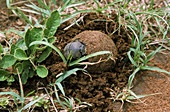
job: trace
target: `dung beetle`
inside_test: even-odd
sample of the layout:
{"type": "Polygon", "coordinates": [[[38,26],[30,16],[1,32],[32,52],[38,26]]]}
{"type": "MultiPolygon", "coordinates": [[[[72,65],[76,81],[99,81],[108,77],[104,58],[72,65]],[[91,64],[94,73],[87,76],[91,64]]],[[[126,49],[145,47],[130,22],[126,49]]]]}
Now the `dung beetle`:
{"type": "Polygon", "coordinates": [[[83,56],[85,55],[85,50],[86,44],[79,40],[75,40],[77,41],[74,41],[70,43],[67,44],[64,49],[64,55],[67,59],[70,54],[70,52],[73,59],[78,59],[83,56]]]}

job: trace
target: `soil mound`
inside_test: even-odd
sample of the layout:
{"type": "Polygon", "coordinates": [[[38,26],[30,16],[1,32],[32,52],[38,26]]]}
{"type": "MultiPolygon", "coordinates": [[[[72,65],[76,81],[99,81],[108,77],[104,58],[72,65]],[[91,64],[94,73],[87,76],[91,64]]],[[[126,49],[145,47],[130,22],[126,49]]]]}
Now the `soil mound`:
{"type": "MultiPolygon", "coordinates": [[[[107,16],[100,14],[93,13],[89,13],[83,18],[84,22],[79,24],[80,26],[75,25],[67,30],[62,30],[70,24],[66,22],[59,27],[56,34],[57,39],[54,45],[58,48],[64,53],[64,47],[69,43],[79,37],[79,40],[86,44],[90,43],[90,41],[94,41],[97,38],[102,38],[97,40],[92,44],[98,44],[93,46],[99,46],[99,51],[105,50],[109,43],[113,46],[117,46],[111,49],[112,52],[116,54],[112,55],[116,57],[116,65],[112,64],[114,67],[113,69],[107,72],[97,73],[90,73],[91,77],[92,77],[92,81],[90,81],[90,77],[80,72],[76,75],[72,75],[68,78],[65,79],[62,83],[65,89],[66,96],[70,96],[74,98],[77,98],[84,102],[90,103],[92,106],[87,107],[80,110],[80,112],[106,112],[108,111],[113,112],[117,112],[120,107],[114,104],[111,98],[110,93],[111,89],[116,91],[123,88],[127,83],[128,78],[131,73],[132,72],[128,71],[132,69],[131,63],[128,59],[127,53],[129,50],[129,46],[131,45],[131,41],[128,37],[122,26],[120,29],[121,35],[119,32],[115,32],[114,35],[111,35],[116,29],[119,25],[116,21],[118,16],[113,14],[111,18],[113,21],[98,21],[94,22],[93,20],[98,19],[103,19],[108,20],[107,16]],[[101,44],[105,37],[108,37],[109,42],[106,40],[105,44],[101,44]],[[92,32],[92,34],[88,33],[83,37],[84,32],[92,32]],[[117,47],[117,55],[114,51],[117,47]],[[95,32],[101,32],[96,34],[93,33],[95,32]],[[101,37],[103,38],[97,36],[104,35],[101,37]],[[95,36],[89,36],[91,35],[97,35],[95,36]],[[118,110],[114,108],[115,106],[118,110]]],[[[44,64],[48,67],[49,73],[54,74],[58,74],[65,71],[62,61],[61,57],[54,51],[53,51],[44,64]]],[[[55,75],[49,75],[47,79],[50,82],[55,82],[55,75]]],[[[94,52],[98,52],[94,47],[90,49],[94,52]]],[[[92,53],[88,48],[86,52],[92,53]]],[[[96,66],[95,70],[99,69],[96,66]]],[[[104,69],[107,66],[103,66],[104,69]]],[[[89,70],[86,71],[90,72],[89,70]]],[[[98,61],[98,59],[95,60],[98,61]]]]}
{"type": "MultiPolygon", "coordinates": [[[[87,70],[94,73],[100,73],[105,71],[109,71],[110,70],[114,67],[117,53],[117,49],[113,41],[110,37],[103,33],[99,31],[84,31],[74,37],[73,40],[75,40],[77,39],[81,41],[86,44],[86,55],[88,55],[96,52],[103,51],[111,51],[112,53],[112,55],[110,59],[106,61],[93,65],[88,66],[87,70]]],[[[107,54],[103,55],[101,55],[93,57],[88,59],[89,62],[97,62],[101,59],[103,60],[108,58],[109,55],[107,54]]]]}

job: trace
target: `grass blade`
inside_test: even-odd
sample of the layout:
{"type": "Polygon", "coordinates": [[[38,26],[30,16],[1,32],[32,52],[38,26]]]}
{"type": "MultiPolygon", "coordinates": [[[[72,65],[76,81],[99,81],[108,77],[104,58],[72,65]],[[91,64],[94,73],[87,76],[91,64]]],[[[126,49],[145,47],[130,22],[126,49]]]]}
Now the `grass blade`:
{"type": "Polygon", "coordinates": [[[161,46],[154,51],[148,54],[147,58],[148,56],[148,59],[144,62],[147,63],[159,50],[163,47],[161,46]]]}
{"type": "Polygon", "coordinates": [[[92,57],[104,54],[110,54],[109,58],[111,56],[111,52],[109,51],[99,51],[101,52],[97,52],[86,56],[82,57],[77,60],[74,61],[70,63],[69,62],[69,66],[72,66],[78,64],[78,63],[87,59],[91,57],[92,57]]]}
{"type": "Polygon", "coordinates": [[[133,65],[134,64],[137,68],[138,65],[137,64],[133,59],[131,55],[131,51],[130,50],[127,54],[129,59],[133,65]]]}
{"type": "Polygon", "coordinates": [[[64,96],[65,96],[65,93],[63,87],[60,82],[57,82],[56,84],[64,96]]]}
{"type": "Polygon", "coordinates": [[[46,10],[42,8],[38,7],[34,4],[33,5],[25,4],[26,6],[31,8],[41,13],[43,15],[41,16],[47,17],[45,16],[50,16],[50,13],[46,10]]]}
{"type": "Polygon", "coordinates": [[[26,24],[28,23],[19,15],[19,13],[12,7],[10,8],[14,11],[12,12],[15,12],[22,21],[26,24]]]}
{"type": "Polygon", "coordinates": [[[54,87],[55,93],[57,100],[57,102],[59,102],[61,106],[65,109],[68,109],[64,106],[63,102],[61,102],[60,98],[59,98],[57,90],[55,84],[54,87]]]}
{"type": "Polygon", "coordinates": [[[93,0],[97,5],[98,10],[100,10],[101,9],[99,3],[99,1],[97,0],[93,0]]]}
{"type": "Polygon", "coordinates": [[[44,3],[40,0],[36,0],[43,6],[44,6],[45,9],[49,11],[50,14],[50,8],[44,3]]]}
{"type": "Polygon", "coordinates": [[[22,110],[25,110],[33,105],[40,100],[46,96],[48,95],[43,95],[45,96],[40,97],[37,99],[31,102],[26,105],[20,110],[17,112],[22,112],[22,110]]]}
{"type": "Polygon", "coordinates": [[[11,95],[18,98],[20,101],[21,99],[21,97],[17,94],[12,91],[10,92],[0,92],[0,95],[8,95],[6,94],[11,95]]]}
{"type": "Polygon", "coordinates": [[[102,9],[104,9],[110,6],[112,6],[119,2],[123,1],[122,0],[119,0],[112,2],[103,7],[102,9]]]}
{"type": "Polygon", "coordinates": [[[143,101],[141,101],[137,95],[132,91],[129,89],[128,88],[128,92],[138,100],[143,103],[143,101]]]}
{"type": "Polygon", "coordinates": [[[127,89],[129,90],[131,85],[136,73],[142,68],[139,67],[134,70],[134,71],[130,76],[128,81],[128,85],[127,89]]]}
{"type": "Polygon", "coordinates": [[[20,10],[31,13],[41,15],[41,13],[30,9],[20,9],[20,10]]]}
{"type": "Polygon", "coordinates": [[[115,103],[116,99],[117,101],[119,97],[123,95],[124,97],[125,95],[125,93],[119,93],[114,100],[115,103]]]}
{"type": "Polygon", "coordinates": [[[81,70],[84,71],[86,71],[84,69],[80,68],[74,68],[74,69],[64,72],[55,82],[56,84],[61,82],[66,78],[77,71],[81,70]]]}
{"type": "Polygon", "coordinates": [[[16,7],[16,8],[23,18],[31,25],[34,25],[32,23],[25,15],[21,10],[16,7]]]}
{"type": "Polygon", "coordinates": [[[86,3],[88,2],[78,2],[80,3],[76,3],[68,5],[65,9],[67,8],[74,7],[85,4],[86,3]]]}
{"type": "Polygon", "coordinates": [[[37,44],[41,44],[46,45],[50,47],[56,51],[61,57],[64,63],[67,64],[67,62],[64,56],[60,51],[58,48],[51,44],[43,41],[35,41],[31,43],[30,46],[37,44]]]}
{"type": "MultiPolygon", "coordinates": [[[[154,94],[142,95],[136,95],[138,99],[139,98],[143,98],[149,96],[157,95],[158,94],[162,94],[160,93],[156,93],[154,94]]],[[[127,99],[132,100],[137,98],[134,96],[128,96],[127,99]]]]}
{"type": "Polygon", "coordinates": [[[60,13],[66,8],[70,1],[71,0],[66,0],[66,2],[64,1],[65,2],[63,6],[58,10],[60,13]]]}
{"type": "Polygon", "coordinates": [[[126,25],[133,33],[134,34],[136,38],[138,43],[139,43],[139,39],[137,34],[136,33],[133,29],[132,26],[128,25],[126,25]]]}
{"type": "Polygon", "coordinates": [[[62,19],[61,23],[63,23],[69,20],[70,19],[71,19],[77,15],[78,14],[85,12],[92,12],[93,11],[98,12],[96,10],[88,9],[90,10],[85,10],[77,11],[74,13],[70,15],[67,15],[66,18],[62,19]]]}
{"type": "Polygon", "coordinates": [[[167,74],[170,75],[170,72],[167,71],[156,67],[152,67],[146,66],[145,67],[141,67],[142,70],[150,70],[159,71],[167,74]]]}

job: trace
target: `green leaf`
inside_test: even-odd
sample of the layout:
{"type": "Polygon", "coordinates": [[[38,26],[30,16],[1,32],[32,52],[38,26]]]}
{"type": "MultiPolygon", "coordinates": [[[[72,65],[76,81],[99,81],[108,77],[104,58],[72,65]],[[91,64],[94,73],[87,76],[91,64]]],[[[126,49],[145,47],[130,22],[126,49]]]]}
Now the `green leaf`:
{"type": "Polygon", "coordinates": [[[38,47],[36,48],[37,52],[45,51],[44,50],[48,47],[46,46],[41,46],[43,47],[38,47]]]}
{"type": "Polygon", "coordinates": [[[31,78],[35,75],[35,73],[31,68],[29,71],[28,77],[31,78]]]}
{"type": "MultiPolygon", "coordinates": [[[[29,9],[21,9],[22,11],[35,14],[41,15],[43,13],[39,12],[29,9]]],[[[27,5],[26,3],[25,5],[27,5]]],[[[30,6],[32,6],[31,4],[30,6]]]]}
{"type": "Polygon", "coordinates": [[[21,49],[23,50],[27,50],[28,49],[26,45],[25,44],[24,39],[22,39],[18,41],[16,45],[17,46],[21,49]]]}
{"type": "Polygon", "coordinates": [[[59,12],[62,12],[69,4],[70,0],[63,0],[62,3],[64,3],[62,7],[59,9],[59,12]]]}
{"type": "Polygon", "coordinates": [[[11,45],[10,54],[13,55],[14,55],[15,50],[18,48],[15,44],[13,44],[11,45]]]}
{"type": "Polygon", "coordinates": [[[31,66],[32,66],[31,62],[28,60],[26,60],[22,62],[22,65],[23,69],[26,69],[30,67],[31,66]]]}
{"type": "Polygon", "coordinates": [[[0,69],[0,81],[5,81],[10,75],[11,74],[3,69],[0,69]]]}
{"type": "Polygon", "coordinates": [[[0,45],[0,53],[3,53],[3,48],[1,44],[0,45]]]}
{"type": "Polygon", "coordinates": [[[17,59],[24,60],[28,60],[30,58],[28,57],[27,56],[24,50],[23,50],[19,48],[18,49],[17,48],[14,54],[14,55],[17,59]]]}
{"type": "Polygon", "coordinates": [[[9,9],[10,9],[11,5],[10,6],[11,2],[10,0],[6,0],[6,4],[9,9]]]}
{"type": "Polygon", "coordinates": [[[47,68],[41,65],[37,66],[37,67],[36,71],[38,76],[42,78],[46,77],[48,75],[48,71],[47,68]]]}
{"type": "Polygon", "coordinates": [[[49,56],[52,51],[53,50],[49,47],[46,47],[46,48],[40,56],[37,62],[39,62],[39,63],[43,61],[49,56]]]}
{"type": "Polygon", "coordinates": [[[119,97],[124,96],[125,96],[125,93],[119,93],[114,100],[115,103],[116,99],[117,101],[119,97]]]}
{"type": "Polygon", "coordinates": [[[26,84],[29,74],[29,68],[26,68],[21,75],[21,80],[22,84],[26,84]]]}
{"type": "Polygon", "coordinates": [[[37,45],[36,45],[29,47],[30,43],[34,41],[41,41],[43,38],[43,29],[41,28],[35,28],[35,26],[32,30],[28,29],[25,35],[25,43],[28,49],[28,53],[30,54],[34,54],[36,50],[37,45]]]}
{"type": "Polygon", "coordinates": [[[46,23],[46,29],[44,30],[44,34],[46,37],[50,37],[54,35],[58,27],[59,25],[60,27],[61,19],[59,12],[56,10],[52,12],[46,23]]]}
{"type": "Polygon", "coordinates": [[[128,92],[138,100],[141,102],[142,102],[134,92],[129,89],[128,88],[128,92]]]}
{"type": "Polygon", "coordinates": [[[155,51],[153,51],[150,53],[149,53],[147,57],[148,57],[146,61],[145,59],[145,63],[147,63],[157,52],[161,50],[162,46],[158,47],[155,51]]]}
{"type": "Polygon", "coordinates": [[[97,10],[100,10],[101,9],[99,3],[99,1],[97,0],[98,1],[94,0],[92,0],[96,3],[97,7],[97,10]]]}
{"type": "Polygon", "coordinates": [[[26,24],[28,23],[20,16],[20,15],[12,6],[11,8],[13,12],[13,13],[17,14],[20,19],[26,24]]]}
{"type": "Polygon", "coordinates": [[[3,55],[2,61],[0,63],[0,68],[7,68],[11,66],[16,62],[16,58],[12,55],[5,55],[4,57],[3,55]]]}

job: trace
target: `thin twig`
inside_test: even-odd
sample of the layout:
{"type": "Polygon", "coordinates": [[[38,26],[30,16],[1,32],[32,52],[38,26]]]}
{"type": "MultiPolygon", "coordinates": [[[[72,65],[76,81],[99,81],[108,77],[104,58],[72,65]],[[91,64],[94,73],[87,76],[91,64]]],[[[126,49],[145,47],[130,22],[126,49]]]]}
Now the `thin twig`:
{"type": "Polygon", "coordinates": [[[46,88],[44,88],[47,94],[50,99],[53,106],[56,112],[58,112],[58,110],[57,110],[53,101],[53,99],[49,94],[46,88]]]}
{"type": "Polygon", "coordinates": [[[83,21],[84,16],[88,15],[86,14],[88,13],[85,14],[81,17],[75,22],[70,25],[67,27],[63,29],[66,30],[67,30],[71,27],[76,24],[76,22],[83,21]]]}

